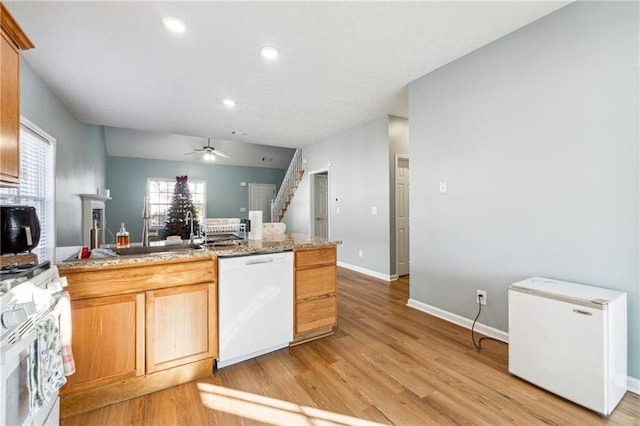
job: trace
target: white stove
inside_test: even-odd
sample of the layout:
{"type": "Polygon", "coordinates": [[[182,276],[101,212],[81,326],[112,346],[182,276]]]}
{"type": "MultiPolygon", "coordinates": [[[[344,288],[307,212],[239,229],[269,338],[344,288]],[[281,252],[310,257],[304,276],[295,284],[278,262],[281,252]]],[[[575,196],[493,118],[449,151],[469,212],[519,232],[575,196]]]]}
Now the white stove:
{"type": "Polygon", "coordinates": [[[56,321],[57,304],[62,290],[66,285],[66,279],[59,277],[57,267],[46,262],[39,265],[24,267],[8,273],[3,272],[0,284],[0,425],[59,425],[59,401],[57,389],[46,389],[39,384],[37,378],[45,369],[41,350],[37,349],[37,341],[47,340],[49,336],[43,336],[42,322],[49,320],[53,317],[56,321]]]}

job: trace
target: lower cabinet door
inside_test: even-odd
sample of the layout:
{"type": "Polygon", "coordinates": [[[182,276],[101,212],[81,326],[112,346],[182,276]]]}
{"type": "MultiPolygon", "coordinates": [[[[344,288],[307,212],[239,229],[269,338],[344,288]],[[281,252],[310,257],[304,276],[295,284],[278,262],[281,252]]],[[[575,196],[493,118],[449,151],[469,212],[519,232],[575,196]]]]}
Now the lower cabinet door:
{"type": "Polygon", "coordinates": [[[335,295],[297,303],[295,304],[296,327],[295,334],[298,335],[307,333],[336,325],[337,323],[337,301],[335,295]]]}
{"type": "Polygon", "coordinates": [[[192,362],[217,356],[216,319],[215,313],[216,301],[215,284],[211,283],[170,288],[146,292],[147,366],[147,374],[192,362]]]}
{"type": "Polygon", "coordinates": [[[144,374],[144,293],[79,300],[71,302],[73,335],[72,348],[77,372],[69,377],[67,383],[61,393],[80,390],[144,374]]]}

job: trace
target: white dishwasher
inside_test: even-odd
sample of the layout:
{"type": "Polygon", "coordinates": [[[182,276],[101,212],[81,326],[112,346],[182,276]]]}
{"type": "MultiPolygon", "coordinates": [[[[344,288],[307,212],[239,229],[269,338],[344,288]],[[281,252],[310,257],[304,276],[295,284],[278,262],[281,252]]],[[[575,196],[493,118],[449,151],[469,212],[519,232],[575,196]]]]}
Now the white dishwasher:
{"type": "Polygon", "coordinates": [[[293,338],[293,255],[291,251],[278,253],[232,257],[220,257],[218,263],[219,285],[218,293],[219,355],[217,363],[219,369],[288,346],[293,338]]]}

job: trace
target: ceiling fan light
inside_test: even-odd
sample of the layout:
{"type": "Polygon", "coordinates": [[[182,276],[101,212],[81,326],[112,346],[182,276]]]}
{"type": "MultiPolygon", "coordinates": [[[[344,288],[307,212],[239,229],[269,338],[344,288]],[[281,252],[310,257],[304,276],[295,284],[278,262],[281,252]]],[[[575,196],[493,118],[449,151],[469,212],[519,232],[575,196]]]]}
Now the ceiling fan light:
{"type": "Polygon", "coordinates": [[[216,156],[209,152],[205,152],[203,156],[203,159],[206,161],[214,161],[216,156]]]}

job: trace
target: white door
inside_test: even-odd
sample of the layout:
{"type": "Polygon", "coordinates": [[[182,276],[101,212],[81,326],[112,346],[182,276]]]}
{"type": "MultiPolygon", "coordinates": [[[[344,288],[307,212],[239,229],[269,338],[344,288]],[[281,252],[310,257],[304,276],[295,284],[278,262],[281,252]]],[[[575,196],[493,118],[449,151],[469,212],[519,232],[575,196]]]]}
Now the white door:
{"type": "Polygon", "coordinates": [[[262,219],[263,223],[267,222],[271,222],[271,201],[275,199],[276,193],[274,184],[267,184],[249,183],[249,211],[263,211],[262,219]]]}
{"type": "Polygon", "coordinates": [[[409,158],[398,156],[396,162],[396,274],[400,276],[409,274],[409,235],[409,162],[409,158]]]}
{"type": "Polygon", "coordinates": [[[314,235],[326,238],[328,238],[328,177],[326,173],[314,175],[314,235]]]}

